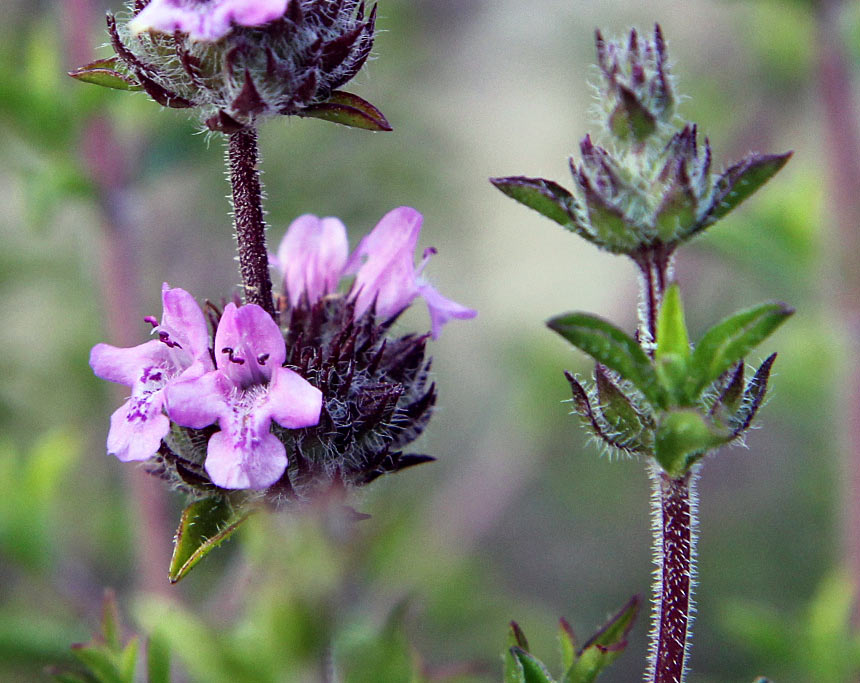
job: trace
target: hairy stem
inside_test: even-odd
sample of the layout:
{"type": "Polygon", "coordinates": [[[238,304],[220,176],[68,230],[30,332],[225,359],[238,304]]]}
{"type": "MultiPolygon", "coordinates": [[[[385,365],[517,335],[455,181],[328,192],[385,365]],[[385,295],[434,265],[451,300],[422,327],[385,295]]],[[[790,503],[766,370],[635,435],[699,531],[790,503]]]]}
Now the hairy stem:
{"type": "MultiPolygon", "coordinates": [[[[653,505],[654,555],[657,566],[654,588],[654,602],[650,650],[651,662],[648,680],[654,683],[682,683],[685,674],[691,622],[694,533],[696,525],[696,512],[691,490],[694,474],[689,473],[679,479],[672,479],[655,464],[651,468],[653,492],[653,505]]],[[[660,244],[637,253],[635,260],[641,271],[641,284],[642,340],[650,342],[646,348],[652,355],[657,339],[657,323],[660,307],[671,272],[672,253],[660,244]]]]}
{"type": "Polygon", "coordinates": [[[257,133],[254,128],[245,128],[229,135],[227,158],[231,184],[235,231],[238,245],[239,267],[247,303],[258,304],[275,319],[275,313],[272,295],[272,286],[269,270],[265,234],[265,223],[262,205],[262,190],[260,178],[257,133]]]}
{"type": "Polygon", "coordinates": [[[653,673],[649,679],[655,683],[681,683],[684,679],[689,644],[694,568],[693,562],[695,546],[695,501],[693,489],[695,474],[689,473],[678,479],[671,478],[655,466],[652,470],[652,481],[654,488],[653,522],[657,568],[654,586],[654,598],[655,610],[652,616],[651,651],[653,673]]]}

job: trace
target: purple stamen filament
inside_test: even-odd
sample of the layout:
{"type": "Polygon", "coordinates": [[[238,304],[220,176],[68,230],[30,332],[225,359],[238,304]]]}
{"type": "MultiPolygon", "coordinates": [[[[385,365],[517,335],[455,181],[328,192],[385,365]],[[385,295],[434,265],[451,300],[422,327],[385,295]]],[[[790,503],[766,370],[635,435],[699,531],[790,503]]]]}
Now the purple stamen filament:
{"type": "Polygon", "coordinates": [[[234,355],[235,351],[232,347],[224,347],[220,352],[228,354],[229,361],[237,364],[241,365],[245,363],[245,359],[234,355]]]}

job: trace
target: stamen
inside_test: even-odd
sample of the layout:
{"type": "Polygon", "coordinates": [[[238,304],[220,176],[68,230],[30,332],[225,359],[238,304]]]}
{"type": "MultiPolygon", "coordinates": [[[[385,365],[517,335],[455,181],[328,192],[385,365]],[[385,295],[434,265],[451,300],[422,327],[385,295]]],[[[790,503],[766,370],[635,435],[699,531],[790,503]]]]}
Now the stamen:
{"type": "Polygon", "coordinates": [[[241,365],[245,363],[245,359],[234,355],[235,351],[232,347],[223,347],[221,350],[222,353],[228,354],[229,361],[237,364],[241,365]]]}
{"type": "Polygon", "coordinates": [[[265,353],[258,355],[256,360],[259,365],[264,365],[269,358],[271,354],[265,353]]]}
{"type": "Polygon", "coordinates": [[[144,322],[148,323],[148,324],[152,325],[153,328],[158,327],[158,323],[157,319],[153,316],[147,316],[143,318],[144,322]]]}
{"type": "Polygon", "coordinates": [[[163,330],[158,331],[159,340],[170,348],[177,348],[181,349],[182,347],[179,343],[174,341],[170,339],[169,333],[163,330]]]}

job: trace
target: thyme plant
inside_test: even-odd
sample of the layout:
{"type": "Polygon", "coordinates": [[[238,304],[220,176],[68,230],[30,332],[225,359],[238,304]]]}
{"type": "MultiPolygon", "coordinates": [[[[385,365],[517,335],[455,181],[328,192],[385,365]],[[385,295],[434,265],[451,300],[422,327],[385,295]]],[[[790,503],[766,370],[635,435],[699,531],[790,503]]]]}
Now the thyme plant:
{"type": "MultiPolygon", "coordinates": [[[[711,149],[707,139],[701,145],[696,124],[683,121],[675,111],[679,98],[668,64],[665,42],[659,24],[649,39],[632,29],[624,41],[607,40],[597,31],[598,91],[600,146],[588,135],[580,142],[581,161],[571,160],[573,192],[550,180],[519,176],[490,179],[502,192],[604,250],[633,259],[640,275],[639,326],[632,336],[605,319],[588,313],[572,312],[550,319],[547,326],[596,361],[592,378],[580,378],[565,372],[572,391],[574,413],[608,451],[644,459],[652,481],[652,521],[655,574],[647,680],[656,683],[681,683],[688,668],[695,568],[697,521],[695,484],[704,458],[724,445],[741,441],[763,403],[776,353],[769,356],[748,379],[745,357],[794,312],[783,303],[764,303],[732,315],[712,327],[693,345],[688,337],[679,284],[673,280],[673,261],[677,248],[714,225],[777,173],[792,155],[751,155],[721,172],[713,171],[711,149]]],[[[519,648],[509,664],[512,680],[551,680],[527,675],[532,662],[519,648]]],[[[586,681],[572,660],[565,662],[565,681],[586,681]]],[[[608,627],[625,623],[624,611],[608,627]]],[[[624,644],[620,633],[613,642],[624,644]]]]}

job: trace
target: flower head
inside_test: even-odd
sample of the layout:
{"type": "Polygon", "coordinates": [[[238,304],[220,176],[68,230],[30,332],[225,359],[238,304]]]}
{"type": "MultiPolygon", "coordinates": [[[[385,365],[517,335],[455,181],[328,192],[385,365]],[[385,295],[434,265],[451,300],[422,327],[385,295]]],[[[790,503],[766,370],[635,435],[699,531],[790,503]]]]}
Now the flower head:
{"type": "Polygon", "coordinates": [[[351,256],[346,260],[347,244],[346,231],[339,219],[302,216],[291,224],[281,244],[275,262],[285,275],[285,284],[291,306],[296,306],[303,295],[311,305],[333,290],[341,277],[354,273],[356,277],[348,297],[354,305],[354,315],[359,318],[372,309],[382,319],[396,317],[418,297],[423,297],[430,313],[432,337],[437,338],[443,325],[453,318],[467,319],[476,316],[476,312],[444,297],[421,276],[435,249],[427,249],[419,266],[415,267],[414,254],[423,220],[420,212],[408,207],[400,207],[387,213],[370,233],[363,238],[351,256]]]}
{"type": "Polygon", "coordinates": [[[253,304],[239,307],[230,302],[224,310],[215,335],[216,368],[204,375],[173,383],[167,390],[168,414],[177,424],[195,429],[201,429],[217,422],[222,430],[209,437],[205,468],[215,486],[232,489],[264,489],[274,484],[283,474],[288,464],[284,444],[270,431],[272,420],[289,430],[316,425],[319,421],[323,394],[293,370],[282,367],[286,357],[285,341],[278,326],[262,308],[253,304]]]}
{"type": "Polygon", "coordinates": [[[288,0],[151,0],[128,25],[133,34],[151,30],[172,35],[176,32],[187,34],[191,40],[214,42],[222,38],[236,25],[248,27],[260,26],[283,16],[287,8],[288,0]]]}
{"type": "Polygon", "coordinates": [[[147,460],[157,452],[162,439],[170,429],[169,419],[163,412],[165,389],[179,379],[200,376],[214,367],[209,353],[206,323],[200,307],[186,291],[163,284],[163,313],[160,325],[154,318],[147,318],[159,338],[131,348],[119,348],[106,344],[97,344],[91,351],[90,364],[97,377],[131,387],[131,396],[112,416],[106,449],[122,461],[136,461],[147,460]]]}

